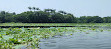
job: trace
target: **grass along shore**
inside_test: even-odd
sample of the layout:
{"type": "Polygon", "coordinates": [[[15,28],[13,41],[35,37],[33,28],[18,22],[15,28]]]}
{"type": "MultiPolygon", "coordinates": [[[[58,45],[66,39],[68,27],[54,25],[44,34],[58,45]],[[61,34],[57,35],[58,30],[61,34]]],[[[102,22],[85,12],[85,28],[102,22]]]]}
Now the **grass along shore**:
{"type": "Polygon", "coordinates": [[[0,26],[111,26],[111,23],[0,23],[0,26]]]}

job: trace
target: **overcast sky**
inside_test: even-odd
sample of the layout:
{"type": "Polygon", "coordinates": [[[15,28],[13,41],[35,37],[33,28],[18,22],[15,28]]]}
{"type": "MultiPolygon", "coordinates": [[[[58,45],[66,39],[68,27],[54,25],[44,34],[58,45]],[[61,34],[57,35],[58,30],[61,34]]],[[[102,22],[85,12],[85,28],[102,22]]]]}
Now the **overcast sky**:
{"type": "Polygon", "coordinates": [[[48,8],[56,9],[57,11],[60,10],[66,11],[66,12],[74,14],[76,17],[83,16],[93,16],[97,15],[103,17],[107,16],[111,16],[111,0],[0,0],[0,11],[6,11],[19,13],[30,10],[26,7],[32,6],[30,7],[38,7],[43,10],[43,9],[48,8]]]}

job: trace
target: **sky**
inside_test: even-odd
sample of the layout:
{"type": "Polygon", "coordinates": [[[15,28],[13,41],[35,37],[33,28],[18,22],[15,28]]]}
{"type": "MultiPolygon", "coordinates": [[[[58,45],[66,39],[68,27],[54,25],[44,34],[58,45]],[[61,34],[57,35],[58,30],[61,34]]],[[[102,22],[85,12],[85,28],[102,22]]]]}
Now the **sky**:
{"type": "Polygon", "coordinates": [[[28,6],[33,7],[37,7],[41,9],[41,10],[49,8],[54,9],[58,10],[56,11],[62,10],[67,12],[70,13],[75,14],[73,15],[77,17],[84,16],[98,16],[102,17],[111,16],[111,0],[0,0],[0,11],[15,12],[19,14],[20,13],[25,12],[23,11],[28,11],[30,10],[26,7],[30,7],[28,6]]]}

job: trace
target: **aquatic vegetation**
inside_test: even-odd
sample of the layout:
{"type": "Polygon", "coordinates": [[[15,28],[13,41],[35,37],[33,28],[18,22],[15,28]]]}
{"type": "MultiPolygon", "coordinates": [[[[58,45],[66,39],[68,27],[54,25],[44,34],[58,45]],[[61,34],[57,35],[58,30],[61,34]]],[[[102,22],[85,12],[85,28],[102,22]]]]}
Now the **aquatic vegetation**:
{"type": "Polygon", "coordinates": [[[42,39],[46,39],[50,37],[52,37],[58,35],[62,36],[64,33],[64,32],[69,31],[68,28],[1,28],[0,31],[1,29],[0,34],[0,43],[1,41],[0,46],[1,49],[4,48],[15,48],[22,47],[27,45],[31,45],[29,46],[26,47],[37,48],[38,46],[41,38],[42,39]]]}
{"type": "Polygon", "coordinates": [[[103,29],[101,29],[101,32],[103,32],[103,29]]]}
{"type": "Polygon", "coordinates": [[[0,26],[93,26],[91,27],[96,26],[111,26],[111,23],[0,23],[0,26]]]}
{"type": "Polygon", "coordinates": [[[102,32],[107,29],[101,29],[103,28],[100,29],[92,27],[93,28],[89,27],[51,27],[49,28],[1,28],[0,31],[0,49],[6,48],[7,49],[7,48],[11,49],[15,48],[15,49],[24,47],[29,48],[35,48],[33,49],[38,48],[39,48],[40,39],[46,39],[57,36],[70,36],[75,34],[73,33],[79,33],[92,34],[91,32],[102,32]]]}

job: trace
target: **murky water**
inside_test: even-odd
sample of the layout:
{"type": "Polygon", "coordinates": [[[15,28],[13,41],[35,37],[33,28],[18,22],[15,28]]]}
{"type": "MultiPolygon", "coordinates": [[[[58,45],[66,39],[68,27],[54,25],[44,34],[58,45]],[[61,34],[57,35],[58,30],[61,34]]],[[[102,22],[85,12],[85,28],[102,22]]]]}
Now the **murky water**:
{"type": "Polygon", "coordinates": [[[98,31],[92,32],[88,31],[91,33],[87,34],[84,32],[77,32],[70,36],[57,36],[53,38],[47,39],[42,39],[40,45],[39,44],[40,48],[41,49],[111,49],[111,31],[106,31],[100,32],[98,31]]]}

